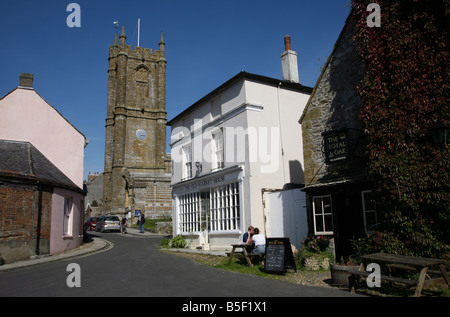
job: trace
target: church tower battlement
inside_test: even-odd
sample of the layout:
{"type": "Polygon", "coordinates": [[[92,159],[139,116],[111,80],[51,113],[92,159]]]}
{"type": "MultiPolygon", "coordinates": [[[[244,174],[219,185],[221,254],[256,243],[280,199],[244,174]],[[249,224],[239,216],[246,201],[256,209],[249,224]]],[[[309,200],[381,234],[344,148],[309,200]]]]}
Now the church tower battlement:
{"type": "Polygon", "coordinates": [[[167,177],[170,185],[170,158],[166,153],[166,73],[165,46],[162,32],[158,50],[154,50],[137,46],[132,49],[126,42],[125,30],[123,27],[118,43],[116,34],[113,45],[109,47],[108,87],[105,142],[105,157],[103,199],[103,213],[122,214],[135,209],[157,212],[157,208],[166,205],[165,200],[156,205],[156,193],[151,202],[144,197],[153,196],[144,191],[154,192],[160,181],[162,187],[167,177]]]}

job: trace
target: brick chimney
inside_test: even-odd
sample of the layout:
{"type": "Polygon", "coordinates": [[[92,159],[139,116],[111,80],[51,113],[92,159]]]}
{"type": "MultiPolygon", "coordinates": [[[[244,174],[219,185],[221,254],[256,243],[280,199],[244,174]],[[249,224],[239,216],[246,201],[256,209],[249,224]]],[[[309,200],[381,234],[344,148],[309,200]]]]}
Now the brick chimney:
{"type": "Polygon", "coordinates": [[[33,74],[23,73],[21,73],[20,76],[19,85],[20,87],[33,88],[33,74]]]}
{"type": "Polygon", "coordinates": [[[297,59],[297,53],[294,51],[292,51],[291,44],[291,39],[289,35],[284,36],[285,50],[281,55],[283,80],[291,82],[299,83],[299,79],[297,59]]]}

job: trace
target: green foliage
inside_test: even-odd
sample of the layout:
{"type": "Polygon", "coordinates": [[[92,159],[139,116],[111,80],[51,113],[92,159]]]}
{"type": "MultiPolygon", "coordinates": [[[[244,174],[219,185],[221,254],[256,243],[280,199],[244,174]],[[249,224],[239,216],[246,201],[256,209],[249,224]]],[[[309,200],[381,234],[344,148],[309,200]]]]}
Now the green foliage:
{"type": "Polygon", "coordinates": [[[397,233],[382,232],[378,231],[374,231],[363,237],[356,238],[350,241],[353,249],[352,262],[361,263],[361,256],[368,254],[381,252],[397,254],[405,254],[404,249],[404,244],[402,241],[398,240],[397,233]]]}
{"type": "Polygon", "coordinates": [[[369,0],[355,0],[353,4],[352,16],[356,21],[355,40],[363,66],[365,77],[358,88],[361,96],[361,118],[367,141],[367,155],[369,167],[369,176],[375,189],[374,194],[381,220],[378,235],[369,237],[371,243],[381,250],[393,253],[443,257],[450,252],[450,153],[448,145],[438,146],[431,142],[430,132],[438,122],[450,122],[450,89],[449,74],[450,70],[449,27],[449,0],[433,1],[416,0],[394,1],[378,0],[381,10],[381,27],[368,27],[366,22],[369,0]]]}
{"type": "Polygon", "coordinates": [[[328,238],[324,236],[320,236],[308,235],[302,242],[303,247],[299,249],[298,254],[298,268],[302,269],[306,269],[306,263],[307,259],[312,257],[316,257],[318,262],[322,263],[325,258],[329,258],[329,263],[334,263],[334,254],[328,250],[329,241],[328,238]]]}
{"type": "Polygon", "coordinates": [[[160,241],[160,247],[163,248],[185,248],[186,244],[186,242],[184,238],[180,235],[171,239],[163,238],[160,241]]]}
{"type": "MultiPolygon", "coordinates": [[[[156,218],[156,219],[147,218],[145,221],[144,225],[144,229],[153,232],[155,232],[156,224],[158,222],[171,222],[172,220],[171,218],[163,219],[156,218]]],[[[133,225],[137,228],[138,228],[138,225],[137,224],[133,225]]]]}
{"type": "Polygon", "coordinates": [[[249,274],[258,276],[263,277],[272,277],[273,275],[274,274],[266,273],[264,270],[264,266],[261,264],[256,264],[251,267],[248,266],[247,263],[243,264],[244,263],[236,259],[231,262],[233,263],[228,263],[228,258],[224,258],[221,263],[213,266],[216,268],[231,271],[237,272],[245,274],[249,274]]]}
{"type": "Polygon", "coordinates": [[[186,246],[186,242],[182,235],[178,235],[172,239],[172,248],[184,248],[186,246]]]}
{"type": "Polygon", "coordinates": [[[329,244],[329,240],[328,237],[321,235],[317,236],[313,235],[308,235],[303,241],[302,243],[305,251],[308,251],[314,253],[319,253],[326,250],[327,249],[329,244]]]}
{"type": "Polygon", "coordinates": [[[162,240],[161,238],[160,245],[163,248],[169,248],[170,246],[170,239],[164,238],[162,240]]]}

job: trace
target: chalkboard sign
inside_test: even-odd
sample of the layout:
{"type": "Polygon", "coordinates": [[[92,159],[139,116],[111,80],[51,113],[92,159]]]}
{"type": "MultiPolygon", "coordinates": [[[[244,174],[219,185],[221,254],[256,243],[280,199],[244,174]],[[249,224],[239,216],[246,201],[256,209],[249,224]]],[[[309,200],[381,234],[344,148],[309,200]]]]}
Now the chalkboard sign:
{"type": "Polygon", "coordinates": [[[266,238],[266,249],[264,266],[264,270],[268,272],[278,272],[285,273],[287,269],[292,269],[296,271],[296,268],[294,259],[289,238],[266,238]]]}

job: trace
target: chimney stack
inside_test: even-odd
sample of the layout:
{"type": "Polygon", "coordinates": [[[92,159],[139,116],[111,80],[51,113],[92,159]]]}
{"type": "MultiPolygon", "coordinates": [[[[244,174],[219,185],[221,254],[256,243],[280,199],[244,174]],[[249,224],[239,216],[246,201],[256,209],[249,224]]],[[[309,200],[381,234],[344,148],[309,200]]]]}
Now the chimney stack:
{"type": "Polygon", "coordinates": [[[289,35],[286,35],[284,38],[285,47],[285,51],[292,50],[291,47],[291,40],[289,35]]]}
{"type": "Polygon", "coordinates": [[[299,83],[298,65],[297,60],[297,53],[294,51],[292,51],[291,44],[291,39],[289,35],[284,36],[285,50],[281,55],[282,65],[282,70],[283,80],[296,83],[299,83]]]}
{"type": "Polygon", "coordinates": [[[20,75],[19,86],[22,87],[29,88],[33,88],[33,74],[21,73],[20,75]]]}

